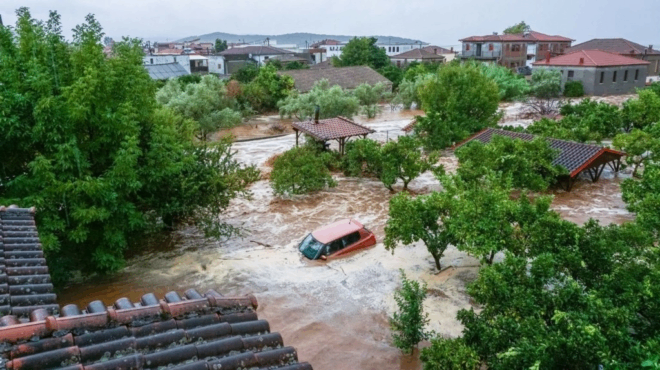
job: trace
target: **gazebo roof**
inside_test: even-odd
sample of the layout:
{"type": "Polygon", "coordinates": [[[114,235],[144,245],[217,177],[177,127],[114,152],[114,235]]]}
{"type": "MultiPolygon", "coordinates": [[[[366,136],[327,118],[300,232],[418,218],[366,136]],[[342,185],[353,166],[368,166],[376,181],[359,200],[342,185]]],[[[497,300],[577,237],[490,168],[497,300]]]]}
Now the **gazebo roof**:
{"type": "Polygon", "coordinates": [[[313,120],[302,122],[296,122],[292,125],[295,130],[298,130],[310,135],[319,140],[325,141],[364,135],[376,132],[374,130],[359,124],[345,117],[340,116],[334,118],[326,119],[315,122],[313,120]]]}
{"type": "MultiPolygon", "coordinates": [[[[607,162],[621,158],[626,153],[595,145],[562,140],[551,138],[547,138],[551,148],[559,150],[559,154],[552,163],[566,168],[569,172],[571,178],[578,176],[582,171],[602,165],[607,162]]],[[[490,142],[494,135],[498,135],[526,141],[530,141],[538,136],[535,135],[492,128],[487,128],[469,138],[463,142],[456,145],[456,147],[462,146],[468,142],[475,140],[479,141],[485,144],[490,142]]]]}

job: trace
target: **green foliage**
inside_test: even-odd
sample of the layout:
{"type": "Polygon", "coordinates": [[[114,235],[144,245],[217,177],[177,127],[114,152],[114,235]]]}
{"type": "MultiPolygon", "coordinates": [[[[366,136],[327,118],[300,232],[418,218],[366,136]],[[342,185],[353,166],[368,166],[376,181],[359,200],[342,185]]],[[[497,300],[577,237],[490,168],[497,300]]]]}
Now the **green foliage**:
{"type": "Polygon", "coordinates": [[[623,200],[627,203],[627,207],[629,211],[636,213],[636,222],[652,232],[657,236],[660,235],[660,166],[656,164],[648,164],[644,170],[641,180],[630,179],[626,179],[621,186],[623,200]]]}
{"type": "Polygon", "coordinates": [[[431,341],[431,346],[421,350],[420,359],[423,363],[423,370],[476,370],[480,369],[480,361],[478,355],[473,349],[466,345],[462,338],[449,339],[441,338],[433,338],[431,341]]]}
{"type": "Polygon", "coordinates": [[[421,240],[433,257],[437,270],[441,270],[440,260],[447,247],[454,242],[452,234],[446,229],[444,223],[451,213],[452,207],[455,207],[453,197],[447,192],[435,192],[429,195],[422,195],[414,198],[404,192],[390,199],[389,217],[385,229],[386,236],[385,241],[385,247],[393,253],[399,242],[408,245],[421,240]]]}
{"type": "Polygon", "coordinates": [[[435,75],[429,74],[424,74],[411,79],[405,79],[399,84],[398,91],[393,100],[393,103],[403,105],[403,108],[407,110],[411,109],[412,105],[415,104],[419,107],[421,103],[419,95],[419,88],[429,80],[433,79],[435,75]]]}
{"type": "Polygon", "coordinates": [[[437,160],[437,155],[433,154],[429,156],[425,156],[420,149],[420,142],[415,138],[408,136],[401,136],[395,141],[391,141],[387,143],[382,147],[381,152],[382,167],[381,180],[386,187],[393,192],[393,185],[400,179],[403,183],[403,190],[407,190],[408,184],[414,179],[429,170],[437,170],[441,169],[433,166],[437,160]]]}
{"type": "Polygon", "coordinates": [[[247,84],[256,78],[259,73],[259,68],[256,64],[252,63],[248,63],[237,71],[231,74],[231,80],[235,80],[243,84],[247,84]]]}
{"type": "Polygon", "coordinates": [[[584,89],[583,85],[581,81],[568,81],[564,84],[564,88],[563,95],[566,97],[580,97],[584,96],[584,89]]]}
{"type": "Polygon", "coordinates": [[[510,101],[522,98],[530,91],[530,86],[524,77],[513,73],[509,68],[495,64],[480,63],[480,70],[484,75],[495,82],[498,87],[500,100],[506,101],[510,101]]]}
{"type": "Polygon", "coordinates": [[[395,346],[405,352],[411,353],[418,343],[428,338],[428,334],[424,328],[429,321],[428,314],[423,313],[423,303],[426,297],[426,284],[421,285],[418,281],[408,280],[403,270],[400,270],[402,287],[395,292],[394,296],[398,309],[390,320],[393,341],[395,346]]]}
{"type": "Polygon", "coordinates": [[[520,34],[531,31],[531,27],[528,25],[523,21],[521,21],[521,22],[505,29],[503,32],[505,34],[520,34]]]}
{"type": "Polygon", "coordinates": [[[390,61],[385,51],[376,45],[377,39],[373,37],[355,37],[346,44],[343,49],[340,57],[333,59],[333,63],[336,67],[355,66],[368,66],[376,70],[383,68],[389,65],[390,61]]]}
{"type": "Polygon", "coordinates": [[[36,207],[40,236],[55,282],[60,285],[77,269],[86,273],[114,271],[123,265],[125,251],[138,245],[148,231],[174,227],[184,222],[194,222],[210,233],[227,235],[236,230],[218,222],[230,199],[247,192],[247,185],[256,179],[257,172],[253,167],[243,168],[233,157],[228,141],[198,147],[193,140],[195,123],[159,106],[155,98],[156,87],[142,65],[143,52],[139,39],[125,39],[114,44],[113,58],[107,58],[103,53],[101,26],[91,14],[73,31],[73,42],[67,43],[61,34],[60,16],[53,11],[45,24],[33,19],[26,8],[20,8],[16,29],[0,28],[0,121],[0,203],[36,207]]]}
{"type": "Polygon", "coordinates": [[[156,97],[158,102],[170,108],[176,113],[197,123],[196,132],[197,139],[203,141],[209,140],[209,135],[221,129],[235,126],[241,123],[242,119],[240,111],[233,110],[239,108],[236,99],[229,97],[223,82],[213,75],[204,75],[198,83],[190,83],[184,86],[176,79],[170,79],[163,88],[157,92],[156,97]]]}
{"type": "Polygon", "coordinates": [[[626,164],[633,167],[633,177],[637,177],[640,165],[647,164],[655,162],[657,157],[660,153],[660,135],[651,133],[658,130],[659,125],[655,125],[655,131],[648,127],[646,130],[634,129],[629,133],[619,134],[613,140],[613,146],[624,151],[626,154],[625,160],[626,164]]]}
{"type": "Polygon", "coordinates": [[[660,82],[655,82],[646,88],[646,89],[651,91],[653,92],[660,97],[660,82]]]}
{"type": "Polygon", "coordinates": [[[285,152],[275,160],[270,178],[272,186],[276,194],[282,195],[287,194],[291,195],[296,194],[302,194],[324,189],[324,188],[337,186],[328,168],[332,160],[332,155],[329,153],[320,153],[305,147],[297,147],[289,150],[285,152]]]}
{"type": "Polygon", "coordinates": [[[221,52],[225,50],[227,50],[228,47],[227,40],[222,40],[218,38],[215,41],[214,48],[215,52],[221,52]]]}
{"type": "Polygon", "coordinates": [[[535,97],[539,99],[551,99],[558,98],[561,93],[561,72],[558,70],[554,70],[542,68],[534,70],[531,80],[531,89],[530,93],[535,97]]]}
{"type": "Polygon", "coordinates": [[[502,185],[510,181],[514,188],[536,191],[543,191],[553,184],[558,176],[567,174],[566,168],[552,163],[559,152],[551,148],[546,140],[542,138],[537,138],[531,141],[526,141],[495,135],[487,145],[477,141],[470,142],[455,151],[460,165],[457,172],[464,181],[480,182],[491,170],[501,176],[502,185]]]}
{"type": "Polygon", "coordinates": [[[384,84],[379,82],[378,84],[372,85],[365,83],[358,86],[353,90],[353,94],[358,100],[362,108],[364,114],[369,118],[374,118],[381,111],[381,107],[377,105],[389,95],[384,84]]]}
{"type": "Polygon", "coordinates": [[[414,61],[405,66],[404,78],[411,81],[414,81],[421,76],[424,76],[430,74],[436,74],[439,68],[442,68],[443,65],[439,63],[422,63],[414,61]]]}
{"type": "Polygon", "coordinates": [[[660,123],[660,96],[649,89],[639,91],[637,99],[631,99],[623,103],[624,128],[628,131],[634,128],[643,129],[655,123],[660,123]]]}
{"type": "Polygon", "coordinates": [[[345,175],[354,177],[369,176],[380,178],[382,171],[381,144],[374,140],[366,138],[347,142],[346,147],[346,152],[342,159],[341,167],[345,175]]]}
{"type": "Polygon", "coordinates": [[[345,91],[338,85],[330,87],[329,82],[326,79],[316,82],[312,89],[308,93],[300,94],[294,92],[278,104],[280,116],[293,117],[301,121],[313,116],[317,104],[320,108],[320,115],[321,119],[342,116],[350,118],[358,112],[359,106],[359,100],[349,92],[345,91]]]}
{"type": "Polygon", "coordinates": [[[306,64],[299,61],[292,61],[294,62],[289,62],[284,65],[284,70],[292,70],[309,69],[310,67],[306,64]]]}
{"type": "Polygon", "coordinates": [[[277,74],[277,70],[272,66],[268,65],[258,69],[258,73],[254,79],[243,87],[243,92],[242,97],[249,102],[251,108],[259,112],[270,111],[277,108],[279,102],[283,100],[289,96],[293,90],[294,86],[294,81],[291,76],[277,74]]]}
{"type": "Polygon", "coordinates": [[[404,71],[400,68],[392,64],[388,64],[388,65],[378,70],[378,72],[392,82],[392,86],[395,91],[403,79],[404,71]]]}
{"type": "Polygon", "coordinates": [[[200,83],[202,79],[202,75],[196,74],[190,74],[188,75],[183,75],[176,78],[177,80],[181,85],[181,86],[185,88],[188,84],[195,83],[200,83]]]}

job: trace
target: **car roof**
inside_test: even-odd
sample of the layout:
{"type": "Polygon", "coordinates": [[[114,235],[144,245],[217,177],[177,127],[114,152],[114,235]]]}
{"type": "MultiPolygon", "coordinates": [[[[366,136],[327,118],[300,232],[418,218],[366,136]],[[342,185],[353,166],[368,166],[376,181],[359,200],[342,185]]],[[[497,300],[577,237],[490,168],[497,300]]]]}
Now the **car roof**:
{"type": "Polygon", "coordinates": [[[318,229],[317,229],[312,232],[312,236],[318,241],[325,244],[342,237],[355,232],[363,228],[363,225],[357,221],[349,219],[344,219],[318,229]]]}

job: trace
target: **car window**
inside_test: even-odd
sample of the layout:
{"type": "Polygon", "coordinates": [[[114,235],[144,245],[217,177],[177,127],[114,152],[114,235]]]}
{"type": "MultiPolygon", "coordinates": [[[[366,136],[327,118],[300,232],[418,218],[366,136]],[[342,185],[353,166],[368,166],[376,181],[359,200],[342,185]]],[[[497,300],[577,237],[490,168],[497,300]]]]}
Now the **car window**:
{"type": "Polygon", "coordinates": [[[330,255],[342,249],[344,246],[342,242],[342,239],[338,239],[328,244],[328,250],[327,254],[330,255]]]}
{"type": "Polygon", "coordinates": [[[348,235],[342,238],[344,245],[344,247],[350,246],[350,245],[355,243],[356,242],[360,239],[360,235],[359,232],[355,232],[353,233],[348,235]]]}

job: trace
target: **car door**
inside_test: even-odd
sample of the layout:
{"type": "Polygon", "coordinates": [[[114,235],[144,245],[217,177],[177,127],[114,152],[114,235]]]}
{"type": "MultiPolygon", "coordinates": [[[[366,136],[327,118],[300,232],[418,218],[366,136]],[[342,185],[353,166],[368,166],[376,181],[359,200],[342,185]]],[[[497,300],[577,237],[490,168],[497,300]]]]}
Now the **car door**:
{"type": "Polygon", "coordinates": [[[327,257],[331,256],[344,248],[344,245],[343,238],[340,238],[328,243],[327,248],[327,257]]]}
{"type": "Polygon", "coordinates": [[[336,252],[335,256],[344,254],[350,252],[355,249],[354,247],[358,245],[360,240],[360,232],[355,232],[345,236],[340,239],[342,244],[340,251],[336,252]]]}

